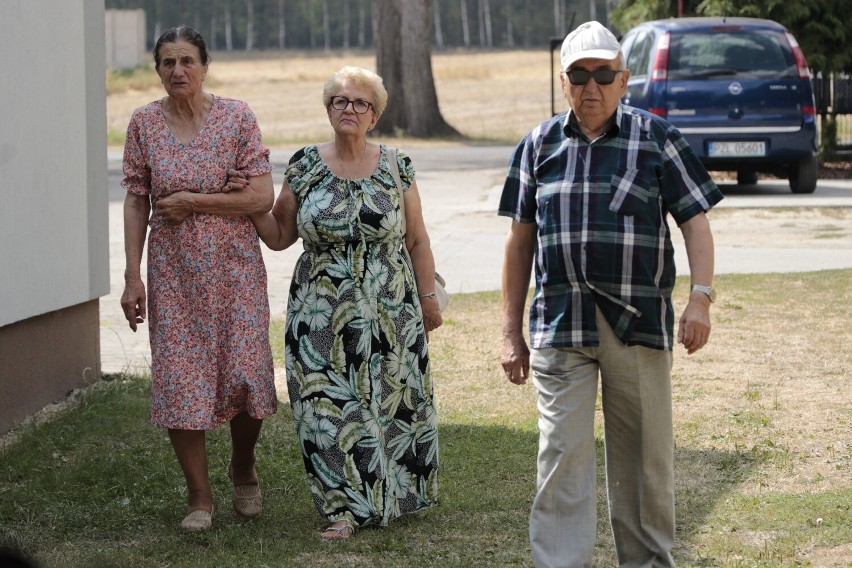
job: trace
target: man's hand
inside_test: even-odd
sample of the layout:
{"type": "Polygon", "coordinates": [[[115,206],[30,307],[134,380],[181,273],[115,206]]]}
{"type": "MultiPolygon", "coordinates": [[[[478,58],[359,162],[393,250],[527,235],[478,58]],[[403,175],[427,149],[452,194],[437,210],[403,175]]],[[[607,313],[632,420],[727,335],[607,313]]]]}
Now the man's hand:
{"type": "Polygon", "coordinates": [[[678,336],[678,343],[682,344],[687,348],[688,354],[692,354],[700,349],[708,342],[711,326],[709,311],[710,301],[706,294],[699,292],[692,292],[688,303],[679,321],[678,336]]]}
{"type": "Polygon", "coordinates": [[[521,333],[504,336],[501,357],[501,364],[509,381],[519,385],[525,384],[529,376],[529,369],[530,365],[529,361],[530,351],[521,333]]]}

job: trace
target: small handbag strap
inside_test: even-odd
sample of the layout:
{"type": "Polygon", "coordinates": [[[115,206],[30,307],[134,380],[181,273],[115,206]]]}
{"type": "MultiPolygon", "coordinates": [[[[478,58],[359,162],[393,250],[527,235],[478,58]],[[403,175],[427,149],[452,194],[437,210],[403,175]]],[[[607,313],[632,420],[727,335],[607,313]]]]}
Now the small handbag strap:
{"type": "Polygon", "coordinates": [[[406,233],[406,221],[404,199],[404,195],[402,187],[397,159],[397,149],[394,147],[387,147],[387,156],[389,163],[390,170],[395,182],[399,197],[399,204],[401,216],[401,227],[403,237],[406,233]]]}
{"type": "MultiPolygon", "coordinates": [[[[406,220],[405,213],[404,198],[397,159],[397,149],[394,147],[387,147],[387,155],[389,162],[389,166],[396,185],[399,196],[399,204],[401,216],[401,226],[403,238],[402,249],[413,271],[413,262],[404,241],[406,230],[406,220]]],[[[443,278],[435,271],[435,277],[436,283],[443,289],[446,284],[443,278]]]]}

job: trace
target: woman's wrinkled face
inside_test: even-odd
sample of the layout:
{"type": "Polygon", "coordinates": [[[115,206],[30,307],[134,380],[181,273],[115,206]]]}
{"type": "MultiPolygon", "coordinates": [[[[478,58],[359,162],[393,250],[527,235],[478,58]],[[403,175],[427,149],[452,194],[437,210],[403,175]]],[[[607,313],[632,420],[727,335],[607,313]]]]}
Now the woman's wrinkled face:
{"type": "Polygon", "coordinates": [[[372,94],[370,88],[354,85],[347,80],[332,98],[332,104],[327,108],[330,124],[337,134],[359,134],[363,136],[376,125],[378,118],[372,107],[372,94]],[[342,105],[343,99],[349,100],[344,109],[338,109],[333,106],[335,101],[342,105]],[[369,103],[369,107],[363,114],[356,111],[356,106],[362,111],[364,102],[369,103]]]}
{"type": "Polygon", "coordinates": [[[207,72],[207,65],[202,65],[199,49],[193,44],[184,40],[162,44],[159,50],[160,60],[160,66],[158,72],[165,89],[170,97],[187,99],[191,98],[201,92],[203,83],[207,72]]]}

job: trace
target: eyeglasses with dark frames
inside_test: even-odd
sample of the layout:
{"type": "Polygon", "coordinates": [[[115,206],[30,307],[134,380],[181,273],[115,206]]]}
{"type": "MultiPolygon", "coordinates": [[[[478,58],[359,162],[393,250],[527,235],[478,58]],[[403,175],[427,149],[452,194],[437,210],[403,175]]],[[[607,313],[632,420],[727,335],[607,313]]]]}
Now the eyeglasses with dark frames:
{"type": "Polygon", "coordinates": [[[573,69],[565,73],[572,85],[586,85],[592,76],[598,85],[609,85],[613,83],[617,74],[623,72],[623,69],[619,70],[607,69],[599,69],[592,71],[588,71],[584,69],[573,69]]]}
{"type": "Polygon", "coordinates": [[[351,103],[354,112],[358,114],[365,114],[372,107],[372,103],[369,102],[362,99],[351,100],[342,96],[335,96],[331,98],[331,107],[337,110],[345,110],[351,103]]]}

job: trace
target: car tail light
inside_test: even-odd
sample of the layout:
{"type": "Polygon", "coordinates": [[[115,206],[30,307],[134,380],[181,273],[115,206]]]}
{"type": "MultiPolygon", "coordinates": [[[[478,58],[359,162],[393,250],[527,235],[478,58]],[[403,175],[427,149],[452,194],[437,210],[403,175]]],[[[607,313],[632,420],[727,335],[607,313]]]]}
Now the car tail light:
{"type": "Polygon", "coordinates": [[[803,114],[806,115],[816,115],[816,108],[813,106],[804,106],[802,109],[803,114]]]}
{"type": "Polygon", "coordinates": [[[667,72],[670,41],[670,33],[666,32],[659,36],[657,43],[657,47],[652,69],[651,74],[651,80],[655,82],[658,81],[665,81],[667,78],[667,72]]]}
{"type": "Polygon", "coordinates": [[[792,34],[786,32],[785,34],[791,47],[797,68],[799,77],[805,79],[810,79],[810,74],[807,62],[800,46],[792,34]]]}

